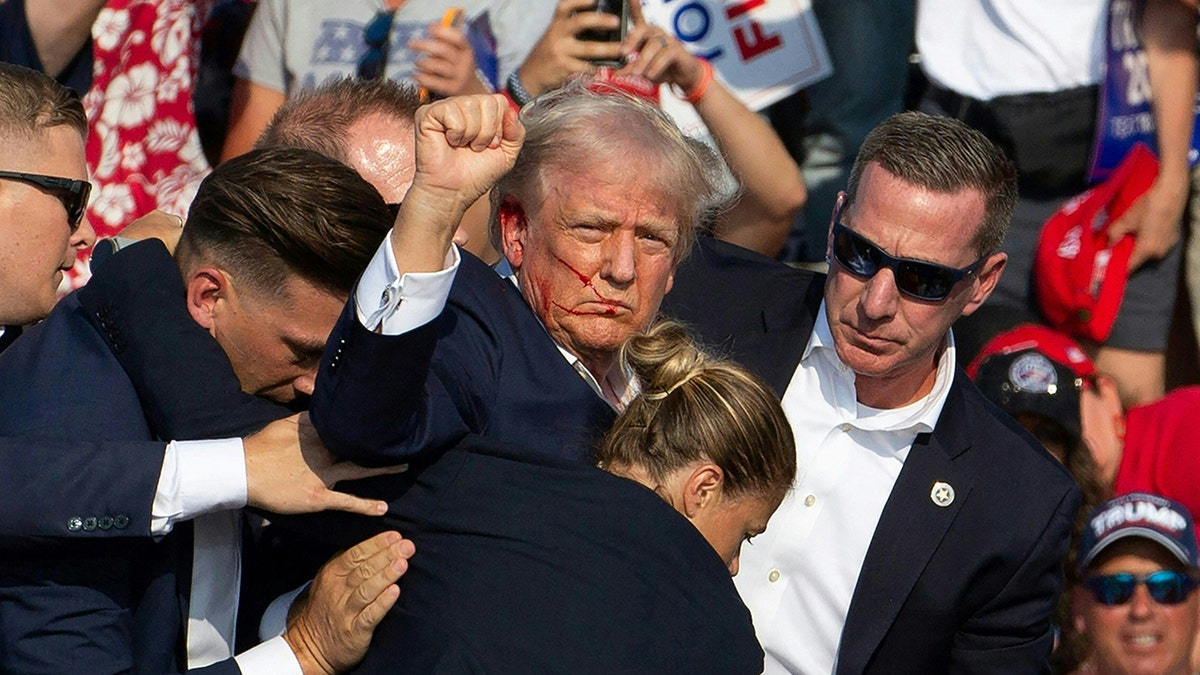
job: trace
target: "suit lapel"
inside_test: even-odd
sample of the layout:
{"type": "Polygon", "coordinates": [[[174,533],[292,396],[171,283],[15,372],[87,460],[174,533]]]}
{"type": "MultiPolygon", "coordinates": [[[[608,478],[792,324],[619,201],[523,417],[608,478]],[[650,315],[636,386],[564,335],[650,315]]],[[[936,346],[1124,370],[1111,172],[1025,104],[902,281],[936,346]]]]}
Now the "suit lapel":
{"type": "Polygon", "coordinates": [[[823,284],[815,282],[808,285],[805,295],[786,294],[765,305],[760,313],[761,326],[736,338],[731,356],[741,365],[763,378],[778,396],[782,397],[798,366],[811,335],[816,315],[819,310],[823,294],[823,284]]]}
{"type": "Polygon", "coordinates": [[[955,467],[953,458],[967,450],[969,441],[961,422],[965,417],[960,384],[955,382],[934,432],[918,436],[886,503],[869,548],[851,601],[838,652],[838,674],[863,672],[972,489],[974,477],[955,467]],[[953,487],[953,501],[943,507],[935,503],[933,492],[938,481],[953,487]]]}

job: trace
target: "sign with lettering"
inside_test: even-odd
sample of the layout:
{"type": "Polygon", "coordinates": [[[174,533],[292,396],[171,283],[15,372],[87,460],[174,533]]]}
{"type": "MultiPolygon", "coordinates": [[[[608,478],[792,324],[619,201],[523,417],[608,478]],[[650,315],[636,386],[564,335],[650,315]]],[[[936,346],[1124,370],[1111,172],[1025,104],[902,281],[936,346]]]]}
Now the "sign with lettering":
{"type": "MultiPolygon", "coordinates": [[[[643,10],[647,21],[672,33],[693,53],[710,60],[719,79],[749,108],[759,110],[832,74],[832,65],[811,8],[811,0],[643,0],[643,10]]],[[[688,134],[704,133],[703,125],[691,106],[674,95],[669,87],[661,90],[663,107],[688,134]]]]}
{"type": "MultiPolygon", "coordinates": [[[[1137,34],[1135,23],[1138,9],[1136,0],[1111,0],[1109,4],[1105,40],[1106,52],[1105,71],[1097,119],[1097,132],[1089,179],[1094,183],[1104,180],[1119,164],[1132,147],[1139,142],[1157,151],[1151,92],[1146,53],[1137,34]]],[[[1189,161],[1194,166],[1200,158],[1200,114],[1193,131],[1189,161]]],[[[1200,113],[1200,95],[1195,109],[1200,113]]]]}

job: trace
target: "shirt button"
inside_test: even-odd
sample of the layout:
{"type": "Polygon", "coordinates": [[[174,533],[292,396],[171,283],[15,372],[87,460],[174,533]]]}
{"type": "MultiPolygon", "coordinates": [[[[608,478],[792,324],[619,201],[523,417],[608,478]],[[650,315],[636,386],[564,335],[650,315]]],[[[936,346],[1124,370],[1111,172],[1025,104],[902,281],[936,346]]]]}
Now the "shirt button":
{"type": "Polygon", "coordinates": [[[777,569],[773,569],[768,573],[768,578],[769,582],[774,583],[778,581],[781,575],[780,571],[777,569]]]}
{"type": "Polygon", "coordinates": [[[852,429],[852,425],[848,423],[844,423],[840,425],[839,424],[839,429],[843,432],[847,433],[852,429]]]}
{"type": "Polygon", "coordinates": [[[810,494],[805,497],[804,502],[805,506],[810,507],[816,503],[816,499],[815,495],[810,494]]]}

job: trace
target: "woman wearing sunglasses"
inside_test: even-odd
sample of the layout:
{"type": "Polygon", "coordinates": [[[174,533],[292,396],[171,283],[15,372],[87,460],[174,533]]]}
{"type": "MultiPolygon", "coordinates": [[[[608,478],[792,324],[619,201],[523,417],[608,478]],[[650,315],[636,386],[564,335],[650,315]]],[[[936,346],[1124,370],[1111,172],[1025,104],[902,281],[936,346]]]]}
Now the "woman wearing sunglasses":
{"type": "Polygon", "coordinates": [[[1196,593],[1200,564],[1194,522],[1186,507],[1174,501],[1146,493],[1131,493],[1106,502],[1091,513],[1079,549],[1081,581],[1074,594],[1074,626],[1090,644],[1090,656],[1078,672],[1106,675],[1186,675],[1193,672],[1190,658],[1200,619],[1200,594],[1196,593]]]}

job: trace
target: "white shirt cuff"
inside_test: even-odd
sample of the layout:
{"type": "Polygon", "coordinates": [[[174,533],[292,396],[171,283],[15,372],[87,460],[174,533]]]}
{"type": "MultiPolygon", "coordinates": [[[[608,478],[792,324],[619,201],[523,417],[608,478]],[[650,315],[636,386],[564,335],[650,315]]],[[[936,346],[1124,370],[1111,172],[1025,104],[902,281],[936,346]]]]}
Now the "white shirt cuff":
{"type": "Polygon", "coordinates": [[[244,507],[247,501],[247,484],[244,449],[241,439],[186,441],[173,441],[167,445],[161,473],[152,505],[150,531],[153,536],[163,536],[171,531],[175,523],[188,520],[204,513],[244,507]]]}
{"type": "Polygon", "coordinates": [[[301,586],[276,598],[265,611],[260,621],[259,632],[259,640],[264,641],[281,635],[285,632],[287,625],[287,616],[297,596],[310,586],[312,582],[307,582],[301,586]]]}
{"type": "Polygon", "coordinates": [[[276,637],[246,651],[234,657],[242,675],[304,675],[301,667],[295,655],[282,637],[276,637]]]}
{"type": "Polygon", "coordinates": [[[400,274],[391,245],[391,231],[387,235],[361,277],[355,295],[356,314],[361,324],[371,331],[379,329],[383,334],[398,335],[415,329],[431,321],[439,315],[445,306],[456,273],[461,261],[457,248],[452,245],[446,255],[443,270],[437,272],[400,274]]]}

